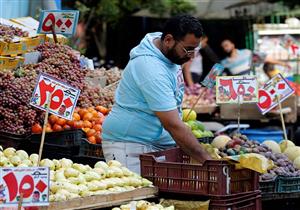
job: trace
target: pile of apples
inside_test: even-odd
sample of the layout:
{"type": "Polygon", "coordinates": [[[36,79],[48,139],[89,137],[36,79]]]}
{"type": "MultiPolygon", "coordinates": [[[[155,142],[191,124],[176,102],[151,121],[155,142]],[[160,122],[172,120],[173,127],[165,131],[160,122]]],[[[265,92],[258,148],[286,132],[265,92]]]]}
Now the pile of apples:
{"type": "MultiPolygon", "coordinates": [[[[59,202],[87,196],[100,195],[130,191],[139,188],[152,186],[152,182],[143,178],[137,174],[122,166],[120,162],[113,160],[107,163],[102,161],[97,162],[93,168],[87,165],[76,163],[69,159],[64,158],[59,160],[42,159],[39,166],[50,168],[50,194],[49,198],[50,202],[59,202]]],[[[29,155],[23,150],[17,150],[11,147],[4,150],[0,146],[0,167],[29,167],[38,165],[38,154],[33,154],[29,155]]]]}
{"type": "MultiPolygon", "coordinates": [[[[82,129],[86,134],[88,141],[93,144],[100,144],[102,140],[101,137],[102,128],[102,124],[104,120],[106,115],[109,113],[109,109],[102,106],[95,106],[97,107],[83,108],[76,108],[73,115],[73,119],[69,121],[62,118],[60,118],[55,115],[49,115],[48,123],[46,128],[46,132],[57,132],[66,130],[77,129],[82,129]]],[[[42,127],[39,123],[32,126],[32,133],[36,134],[40,134],[42,131],[42,127]]]]}

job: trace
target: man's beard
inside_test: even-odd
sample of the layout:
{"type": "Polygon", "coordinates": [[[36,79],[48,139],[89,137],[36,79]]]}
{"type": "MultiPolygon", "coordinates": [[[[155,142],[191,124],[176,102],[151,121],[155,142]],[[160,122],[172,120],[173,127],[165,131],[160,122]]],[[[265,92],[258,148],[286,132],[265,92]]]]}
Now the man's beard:
{"type": "Polygon", "coordinates": [[[178,65],[181,65],[185,63],[191,59],[187,56],[183,57],[179,57],[178,54],[177,54],[175,49],[176,45],[175,46],[168,50],[165,56],[172,62],[178,65]]]}

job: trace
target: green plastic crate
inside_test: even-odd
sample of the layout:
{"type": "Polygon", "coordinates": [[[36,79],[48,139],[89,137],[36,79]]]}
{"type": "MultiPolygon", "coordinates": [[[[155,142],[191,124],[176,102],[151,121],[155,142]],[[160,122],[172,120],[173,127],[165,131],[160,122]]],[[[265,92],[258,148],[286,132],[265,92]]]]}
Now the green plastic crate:
{"type": "Polygon", "coordinates": [[[300,192],[300,177],[281,177],[281,176],[277,178],[277,182],[278,186],[277,187],[277,191],[280,193],[287,193],[296,192],[300,192]]]}

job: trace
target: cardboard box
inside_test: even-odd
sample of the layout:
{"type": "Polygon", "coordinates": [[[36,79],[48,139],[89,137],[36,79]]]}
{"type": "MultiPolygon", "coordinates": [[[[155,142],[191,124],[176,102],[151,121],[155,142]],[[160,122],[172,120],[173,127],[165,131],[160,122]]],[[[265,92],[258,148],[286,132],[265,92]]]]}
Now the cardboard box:
{"type": "Polygon", "coordinates": [[[13,57],[4,56],[0,56],[0,70],[9,69],[13,69],[17,67],[22,65],[24,62],[24,57],[19,56],[13,57]]]}

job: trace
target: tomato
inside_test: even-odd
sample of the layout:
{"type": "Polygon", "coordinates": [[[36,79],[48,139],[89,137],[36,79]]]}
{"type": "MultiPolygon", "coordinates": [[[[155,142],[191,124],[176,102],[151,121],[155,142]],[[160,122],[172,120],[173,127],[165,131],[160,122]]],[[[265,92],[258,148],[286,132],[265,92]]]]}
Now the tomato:
{"type": "Polygon", "coordinates": [[[42,133],[42,128],[40,124],[37,123],[33,125],[31,131],[32,129],[32,133],[37,134],[38,134],[42,133]]]}

